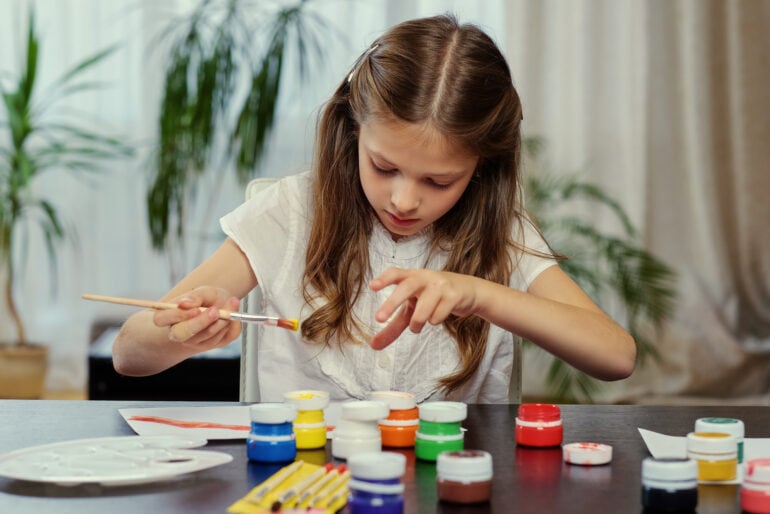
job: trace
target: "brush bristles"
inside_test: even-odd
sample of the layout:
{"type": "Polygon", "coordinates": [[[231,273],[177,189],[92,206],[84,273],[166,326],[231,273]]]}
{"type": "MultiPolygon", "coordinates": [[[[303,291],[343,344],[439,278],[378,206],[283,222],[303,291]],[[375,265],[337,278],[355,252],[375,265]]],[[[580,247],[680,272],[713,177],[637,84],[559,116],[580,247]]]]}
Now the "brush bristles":
{"type": "Polygon", "coordinates": [[[280,318],[277,322],[277,326],[283,328],[288,329],[296,332],[299,328],[299,324],[298,319],[288,319],[280,318]]]}

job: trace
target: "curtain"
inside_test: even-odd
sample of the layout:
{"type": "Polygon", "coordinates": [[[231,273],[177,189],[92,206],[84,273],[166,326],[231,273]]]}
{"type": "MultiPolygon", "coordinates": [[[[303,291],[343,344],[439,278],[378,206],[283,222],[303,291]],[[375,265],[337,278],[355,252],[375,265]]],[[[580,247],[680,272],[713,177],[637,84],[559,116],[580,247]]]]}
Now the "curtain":
{"type": "MultiPolygon", "coordinates": [[[[770,121],[770,99],[766,85],[770,77],[770,3],[762,1],[698,0],[611,1],[588,0],[579,2],[509,2],[508,7],[508,46],[524,104],[526,130],[545,136],[550,164],[557,170],[580,171],[584,178],[602,186],[622,203],[644,235],[644,245],[676,269],[679,276],[677,310],[656,341],[661,360],[642,366],[631,378],[605,387],[601,398],[607,401],[660,399],[670,395],[751,396],[767,403],[770,378],[770,204],[765,197],[770,190],[770,121]]],[[[525,363],[525,394],[543,393],[542,360],[530,352],[525,363]]],[[[612,230],[600,216],[596,217],[600,229],[612,230]]]]}

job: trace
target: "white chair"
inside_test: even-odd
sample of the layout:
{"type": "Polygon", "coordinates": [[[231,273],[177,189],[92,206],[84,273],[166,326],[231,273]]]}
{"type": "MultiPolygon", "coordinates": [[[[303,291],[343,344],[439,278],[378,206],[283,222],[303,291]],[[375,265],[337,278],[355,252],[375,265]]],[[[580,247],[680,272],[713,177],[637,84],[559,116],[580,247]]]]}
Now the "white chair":
{"type": "MultiPolygon", "coordinates": [[[[257,345],[257,325],[246,323],[243,327],[241,339],[240,382],[239,401],[252,403],[260,401],[259,387],[257,373],[258,356],[257,345]]],[[[247,184],[245,195],[247,200],[251,198],[257,193],[277,181],[277,178],[254,178],[247,184]]],[[[257,287],[246,296],[243,307],[244,311],[258,310],[261,302],[261,289],[257,287]]]]}
{"type": "MultiPolygon", "coordinates": [[[[258,378],[256,372],[258,363],[257,340],[257,324],[244,324],[241,339],[240,382],[239,401],[244,402],[260,402],[258,378]]],[[[522,361],[521,341],[519,337],[514,337],[513,360],[513,366],[509,388],[509,402],[517,404],[521,401],[522,361]]],[[[245,195],[247,200],[251,198],[257,193],[275,182],[278,178],[254,178],[247,185],[245,195]]],[[[261,300],[261,293],[258,286],[246,298],[243,308],[247,312],[251,309],[258,310],[261,300]]]]}

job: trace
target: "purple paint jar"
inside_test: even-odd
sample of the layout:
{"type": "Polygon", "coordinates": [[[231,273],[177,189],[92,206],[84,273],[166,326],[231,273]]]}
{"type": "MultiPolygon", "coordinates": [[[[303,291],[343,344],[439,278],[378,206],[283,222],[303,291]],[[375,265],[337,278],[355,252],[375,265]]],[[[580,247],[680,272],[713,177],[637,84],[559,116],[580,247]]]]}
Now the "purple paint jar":
{"type": "Polygon", "coordinates": [[[352,476],[348,484],[350,492],[347,505],[349,514],[403,514],[404,504],[403,494],[404,486],[402,479],[406,466],[406,457],[402,454],[387,452],[369,452],[352,455],[348,460],[347,464],[352,476]]]}

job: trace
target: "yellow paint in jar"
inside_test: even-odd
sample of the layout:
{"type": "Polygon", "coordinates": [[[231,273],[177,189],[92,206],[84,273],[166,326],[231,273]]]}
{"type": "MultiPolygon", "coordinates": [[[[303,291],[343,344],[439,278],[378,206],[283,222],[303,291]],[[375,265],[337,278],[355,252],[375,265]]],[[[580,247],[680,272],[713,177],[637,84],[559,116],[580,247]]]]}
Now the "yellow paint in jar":
{"type": "Polygon", "coordinates": [[[729,434],[712,432],[692,432],[687,435],[687,456],[697,462],[698,470],[698,481],[726,481],[735,479],[737,475],[738,451],[737,439],[729,434]]]}
{"type": "Polygon", "coordinates": [[[311,450],[325,447],[327,439],[327,429],[323,410],[329,403],[329,393],[325,391],[306,390],[288,392],[284,394],[284,401],[294,405],[297,410],[297,415],[294,421],[293,426],[296,439],[296,446],[298,450],[311,450]]]}

